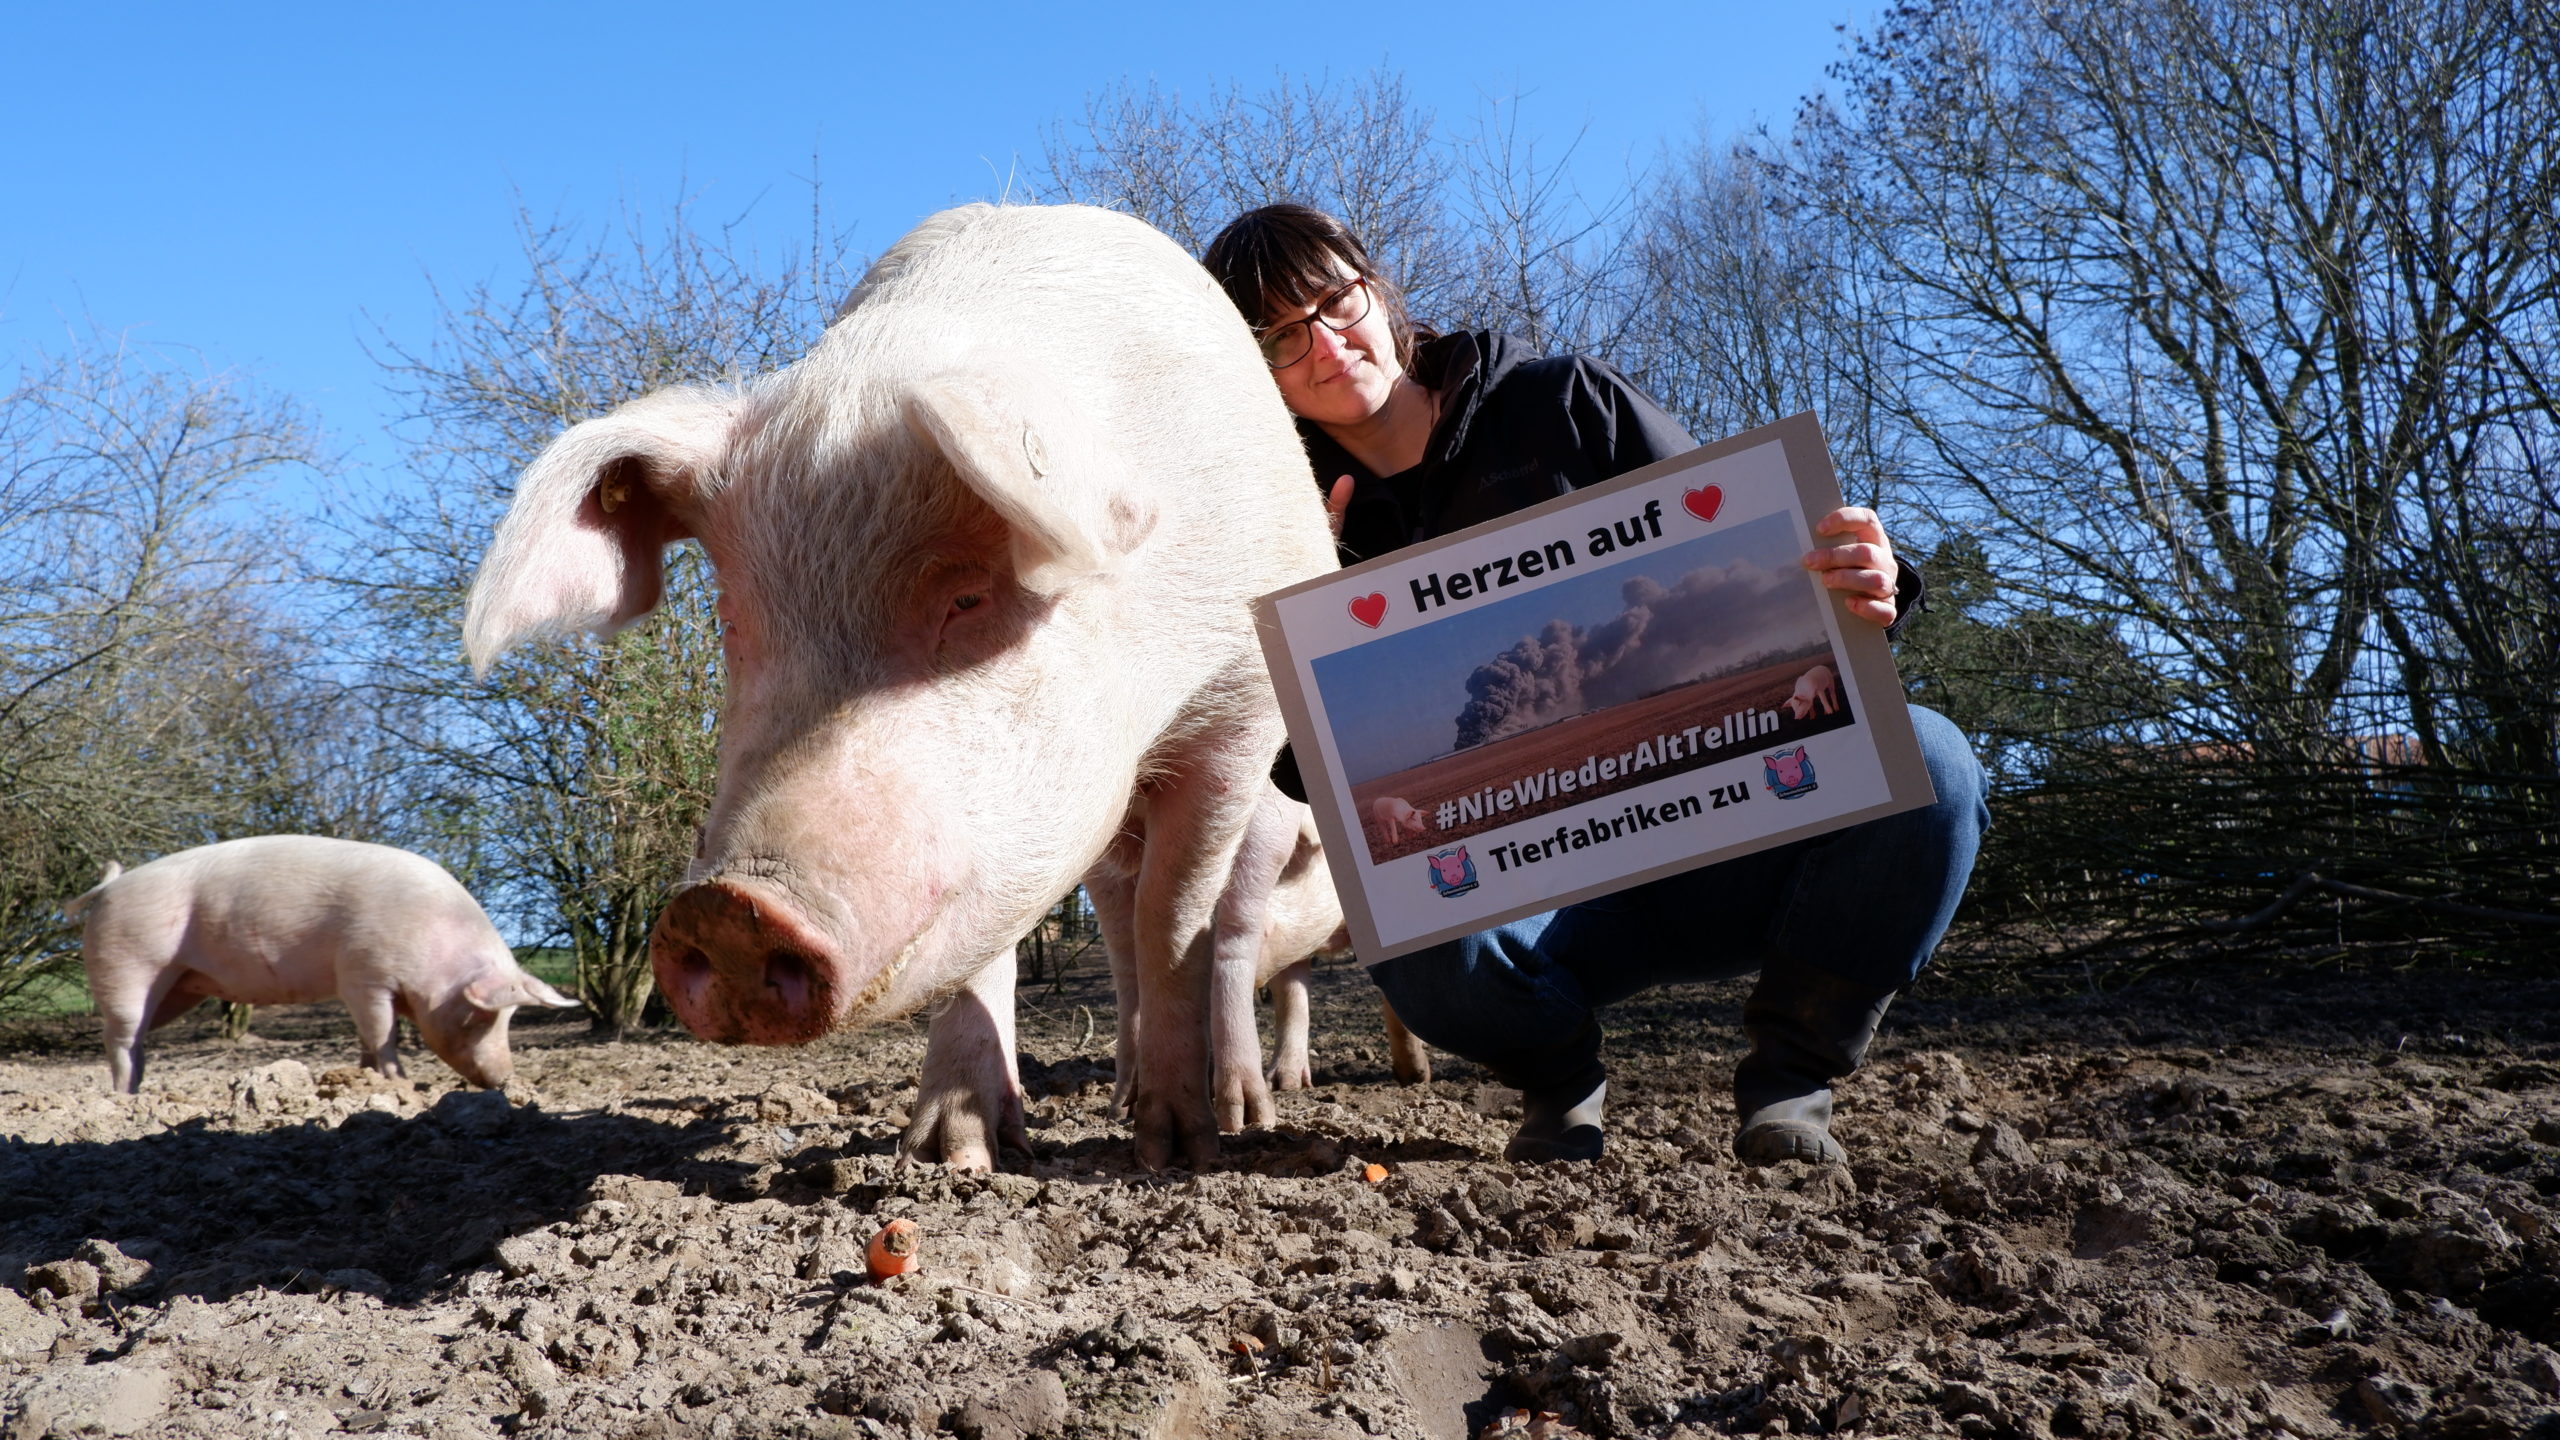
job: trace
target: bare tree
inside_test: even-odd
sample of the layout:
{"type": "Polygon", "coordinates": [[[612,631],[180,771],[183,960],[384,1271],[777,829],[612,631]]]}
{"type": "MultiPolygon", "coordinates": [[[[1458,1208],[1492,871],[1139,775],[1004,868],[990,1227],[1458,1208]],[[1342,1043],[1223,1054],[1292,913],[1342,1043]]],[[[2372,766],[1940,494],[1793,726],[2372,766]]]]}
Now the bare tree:
{"type": "Polygon", "coordinates": [[[2441,919],[2466,894],[2547,895],[2560,802],[2560,677],[2551,640],[2560,611],[2544,575],[2555,549],[2551,475],[2560,285],[2560,18],[2539,0],[2464,0],[2424,8],[2361,0],[2177,0],[2131,8],[2079,0],[1945,0],[1896,7],[1836,70],[1844,102],[1811,110],[1779,172],[1786,201],[1847,237],[1842,270],[1865,288],[1885,358],[1863,387],[1948,531],[1979,536],[2013,604],[2099,623],[2169,686],[2164,706],[2055,761],[2086,774],[2140,753],[2168,771],[2132,847],[2118,805],[2113,870],[2211,883],[2224,893],[2362,866],[2413,888],[2397,912],[2441,919]],[[2437,797],[2422,816],[2373,800],[2376,750],[2426,764],[2391,793],[2437,797]],[[2376,850],[2376,836],[2432,834],[2427,856],[2376,850]],[[2273,775],[2327,786],[2271,803],[2273,775]],[[2197,786],[2197,769],[2219,763],[2237,773],[2197,786]]]}
{"type": "Polygon", "coordinates": [[[1196,256],[1233,217],[1256,206],[1286,201],[1313,205],[1343,219],[1406,290],[1419,313],[1439,313],[1442,294],[1464,271],[1444,217],[1450,162],[1436,141],[1433,115],[1413,105],[1400,75],[1378,70],[1349,82],[1293,81],[1284,75],[1260,94],[1230,83],[1194,106],[1151,84],[1143,90],[1120,86],[1089,98],[1079,123],[1054,126],[1045,146],[1043,198],[1123,210],[1161,229],[1196,256]]]}
{"type": "Polygon", "coordinates": [[[1725,436],[1810,409],[1822,420],[1846,493],[1861,503],[1877,503],[1899,475],[1900,429],[1886,425],[1865,398],[1885,358],[1869,306],[1845,260],[1847,247],[1837,227],[1802,209],[1783,208],[1764,182],[1766,160],[1753,143],[1725,146],[1701,138],[1663,167],[1658,181],[1637,199],[1625,244],[1631,289],[1622,362],[1629,374],[1703,437],[1725,436]]]}
{"type": "Polygon", "coordinates": [[[358,787],[339,782],[357,732],[278,599],[293,532],[250,508],[268,478],[315,463],[315,438],[295,406],[176,356],[99,334],[27,359],[0,400],[0,1004],[77,962],[54,907],[93,884],[105,859],[134,860],[235,835],[360,823],[358,787]]]}
{"type": "Polygon", "coordinates": [[[1614,289],[1616,225],[1626,206],[1622,197],[1589,206],[1569,182],[1570,147],[1549,163],[1521,128],[1521,99],[1489,102],[1470,133],[1445,135],[1433,113],[1414,104],[1400,75],[1380,69],[1346,82],[1280,78],[1260,93],[1230,83],[1193,105],[1158,87],[1116,87],[1089,98],[1081,119],[1053,127],[1044,152],[1043,198],[1121,209],[1155,225],[1197,255],[1227,222],[1248,209],[1280,201],[1312,205],[1345,221],[1404,292],[1417,322],[1434,329],[1490,328],[1516,331],[1544,348],[1600,350],[1615,342],[1621,328],[1614,289]]]}
{"type": "Polygon", "coordinates": [[[1635,319],[1624,292],[1625,224],[1641,182],[1594,205],[1574,183],[1571,162],[1581,137],[1545,161],[1535,136],[1523,132],[1525,101],[1516,95],[1486,100],[1456,151],[1453,211],[1447,222],[1460,255],[1459,282],[1441,301],[1447,325],[1498,330],[1519,336],[1543,354],[1587,353],[1618,361],[1635,319]]]}
{"type": "Polygon", "coordinates": [[[401,744],[418,757],[404,810],[413,844],[443,857],[531,935],[573,950],[580,992],[600,1028],[619,1032],[640,1022],[652,993],[646,938],[665,893],[687,865],[713,786],[723,674],[711,576],[696,546],[671,556],[663,605],[606,646],[517,652],[484,684],[471,678],[458,653],[460,611],[479,558],[523,468],[566,427],[669,383],[732,381],[785,364],[811,346],[854,268],[841,243],[819,226],[810,256],[767,263],[723,234],[701,232],[682,204],[656,224],[633,212],[602,239],[518,215],[524,269],[519,280],[444,296],[437,335],[423,348],[386,344],[385,370],[406,401],[411,477],[377,495],[358,522],[337,582],[375,626],[370,681],[401,744]]]}

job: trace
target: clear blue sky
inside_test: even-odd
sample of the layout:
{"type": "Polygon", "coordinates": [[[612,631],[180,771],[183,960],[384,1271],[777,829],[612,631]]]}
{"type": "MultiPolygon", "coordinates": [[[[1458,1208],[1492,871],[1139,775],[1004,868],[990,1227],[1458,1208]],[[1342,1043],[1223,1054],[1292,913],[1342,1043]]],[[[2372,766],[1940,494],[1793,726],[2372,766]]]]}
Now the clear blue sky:
{"type": "Polygon", "coordinates": [[[868,253],[944,204],[1000,194],[1007,171],[1035,169],[1049,126],[1079,114],[1086,96],[1123,80],[1198,94],[1214,84],[1400,69],[1420,103],[1463,125],[1483,97],[1520,93],[1543,154],[1583,133],[1575,168],[1602,192],[1670,144],[1763,121],[1781,126],[1839,49],[1838,22],[1866,20],[1872,5],[1843,3],[1440,4],[1325,8],[838,5],[779,2],[720,14],[700,5],[181,6],[110,3],[8,7],[0,102],[0,351],[59,342],[67,321],[129,330],[300,397],[359,463],[387,463],[380,382],[362,344],[376,332],[422,342],[431,319],[426,276],[455,287],[512,273],[516,196],[541,215],[600,222],[626,201],[656,211],[688,187],[705,221],[740,215],[775,248],[806,243],[810,155],[821,154],[831,217],[868,253]]]}

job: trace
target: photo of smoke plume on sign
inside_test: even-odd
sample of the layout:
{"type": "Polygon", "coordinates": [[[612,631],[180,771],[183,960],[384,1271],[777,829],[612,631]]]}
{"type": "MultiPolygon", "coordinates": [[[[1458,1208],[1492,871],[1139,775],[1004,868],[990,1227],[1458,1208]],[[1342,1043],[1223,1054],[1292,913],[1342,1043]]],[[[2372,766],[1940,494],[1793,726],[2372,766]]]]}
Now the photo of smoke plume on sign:
{"type": "Polygon", "coordinates": [[[1666,549],[1593,568],[1509,600],[1315,659],[1310,668],[1329,714],[1360,717],[1333,735],[1373,864],[1432,849],[1465,837],[1855,722],[1827,629],[1822,589],[1805,570],[1788,516],[1772,515],[1666,549]]]}

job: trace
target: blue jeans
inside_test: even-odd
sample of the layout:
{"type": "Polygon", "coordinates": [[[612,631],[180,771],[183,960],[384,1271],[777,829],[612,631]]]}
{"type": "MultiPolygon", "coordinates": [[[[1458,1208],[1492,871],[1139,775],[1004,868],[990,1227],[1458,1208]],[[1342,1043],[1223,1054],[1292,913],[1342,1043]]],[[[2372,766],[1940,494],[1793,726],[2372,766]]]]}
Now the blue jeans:
{"type": "Polygon", "coordinates": [[[1932,805],[1666,878],[1384,961],[1369,971],[1408,1029],[1434,1046],[1487,1066],[1507,1083],[1523,1089],[1580,1082],[1597,1064],[1596,1010],[1660,984],[1724,979],[1790,965],[1812,968],[1881,992],[1908,985],[1928,960],[1962,898],[1988,818],[1983,774],[1960,730],[1934,711],[1913,707],[1911,715],[1937,799],[1932,805]]]}

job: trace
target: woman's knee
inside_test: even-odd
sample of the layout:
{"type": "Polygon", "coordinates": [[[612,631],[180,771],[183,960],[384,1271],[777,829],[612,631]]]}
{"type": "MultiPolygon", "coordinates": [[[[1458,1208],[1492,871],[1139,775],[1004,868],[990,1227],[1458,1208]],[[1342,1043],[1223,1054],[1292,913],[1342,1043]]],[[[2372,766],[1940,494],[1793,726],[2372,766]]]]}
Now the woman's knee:
{"type": "Polygon", "coordinates": [[[1427,1040],[1439,1007],[1436,1002],[1457,974],[1452,962],[1457,942],[1448,942],[1367,966],[1367,974],[1406,1025],[1427,1040]]]}
{"type": "Polygon", "coordinates": [[[1589,1005],[1574,977],[1539,955],[1536,942],[1550,916],[1543,915],[1438,944],[1369,967],[1370,976],[1409,1030],[1434,1046],[1482,1062],[1557,1033],[1569,1033],[1588,1018],[1589,1005]]]}
{"type": "Polygon", "coordinates": [[[1934,809],[1952,837],[1966,843],[1975,839],[1990,825],[1987,778],[1965,735],[1953,722],[1934,710],[1914,705],[1909,711],[1924,763],[1937,797],[1934,809]]]}

